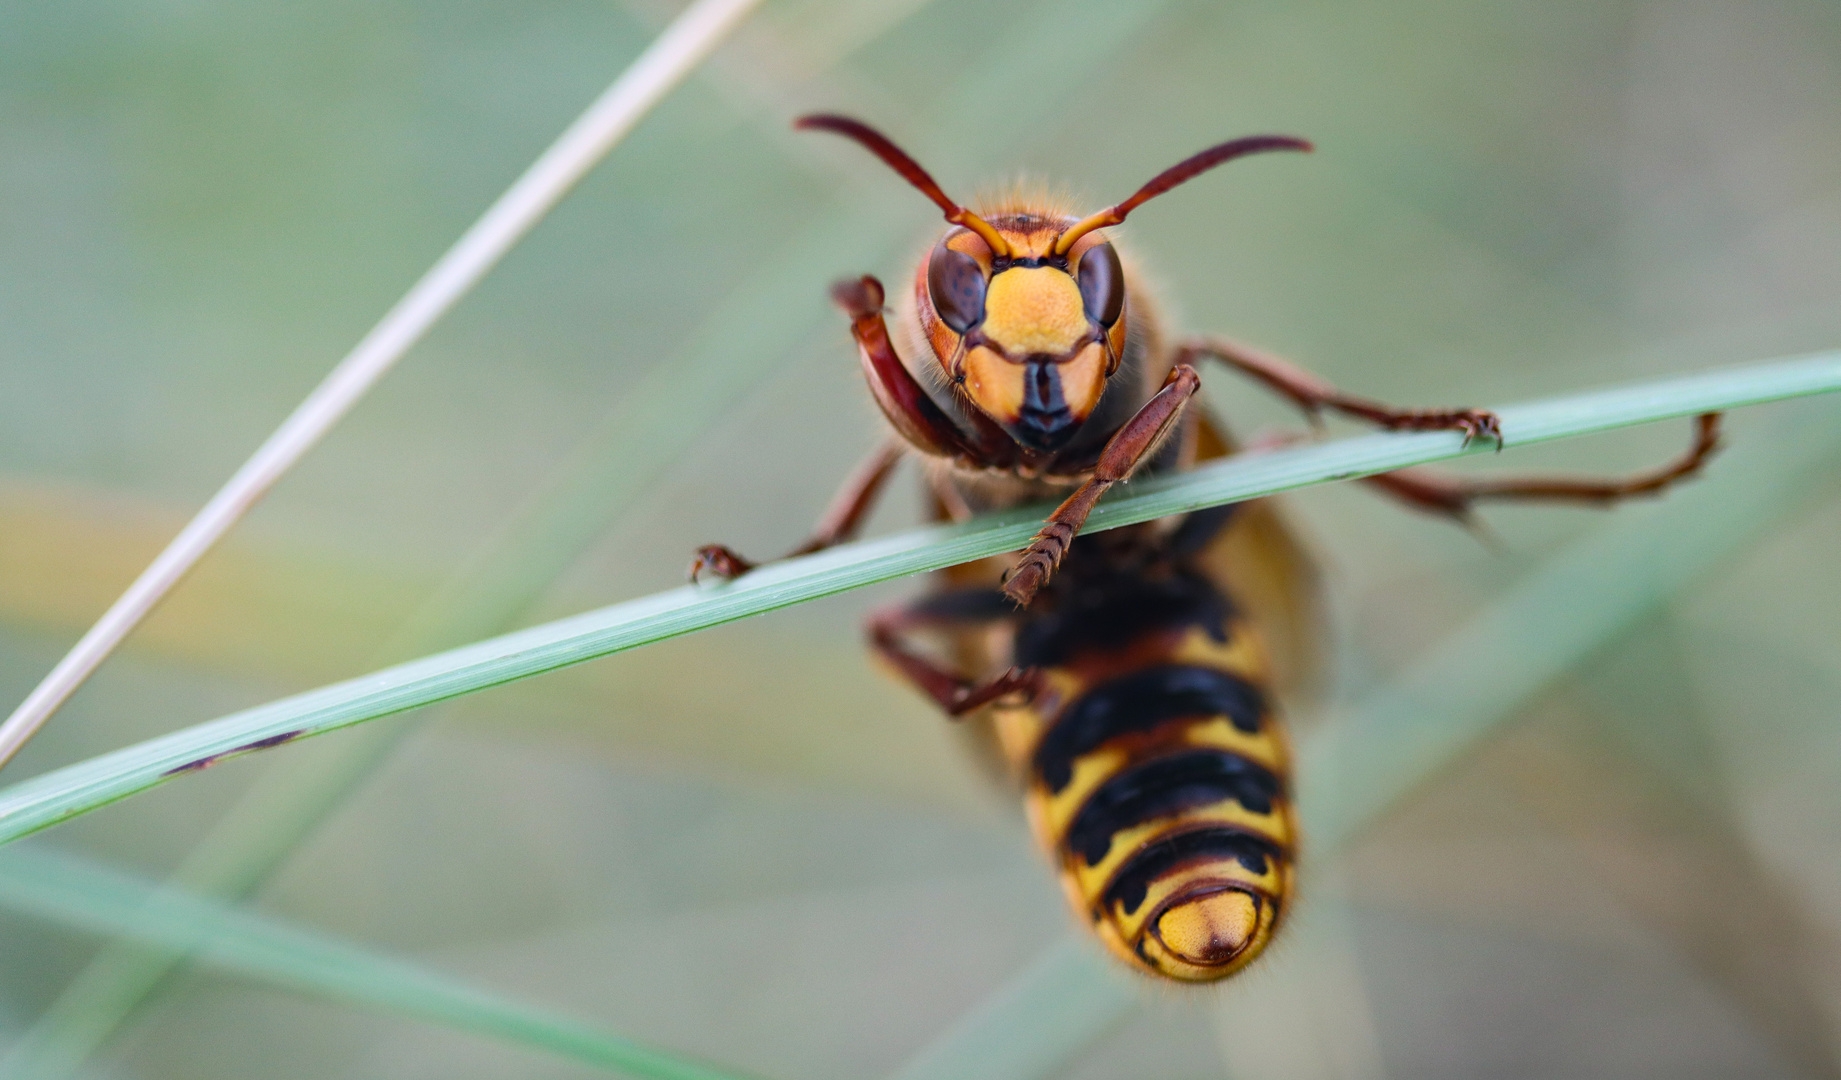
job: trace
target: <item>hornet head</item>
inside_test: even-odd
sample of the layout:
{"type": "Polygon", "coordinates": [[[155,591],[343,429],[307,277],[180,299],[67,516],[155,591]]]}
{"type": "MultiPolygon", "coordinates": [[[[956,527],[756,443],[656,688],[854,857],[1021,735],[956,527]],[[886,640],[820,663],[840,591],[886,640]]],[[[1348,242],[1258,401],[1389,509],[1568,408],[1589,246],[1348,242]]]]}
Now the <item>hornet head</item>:
{"type": "Polygon", "coordinates": [[[1164,171],[1122,202],[1080,219],[1014,208],[985,218],[951,200],[921,166],[877,131],[849,117],[823,114],[801,117],[796,127],[830,131],[858,141],[935,202],[953,226],[935,244],[915,277],[920,324],[941,369],[959,397],[990,418],[1021,445],[1049,453],[1064,446],[1092,414],[1124,351],[1129,313],[1125,275],[1118,254],[1102,229],[1120,223],[1135,207],[1193,177],[1231,159],[1268,150],[1309,150],[1309,142],[1288,136],[1252,136],[1217,145],[1164,171]]]}

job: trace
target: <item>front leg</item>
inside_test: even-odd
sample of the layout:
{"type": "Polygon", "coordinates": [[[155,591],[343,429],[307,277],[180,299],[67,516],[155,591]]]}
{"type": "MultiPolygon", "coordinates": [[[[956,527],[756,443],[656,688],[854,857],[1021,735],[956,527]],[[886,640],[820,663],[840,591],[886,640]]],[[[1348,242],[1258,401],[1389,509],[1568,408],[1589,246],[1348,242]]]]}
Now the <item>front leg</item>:
{"type": "Polygon", "coordinates": [[[939,407],[901,361],[893,346],[883,315],[884,289],[875,277],[866,275],[858,279],[839,282],[832,287],[832,299],[850,316],[853,337],[857,342],[861,366],[873,397],[889,423],[901,438],[925,454],[958,460],[976,466],[1004,466],[1013,462],[1015,445],[995,424],[973,410],[966,418],[976,430],[968,433],[939,407]]]}
{"type": "MultiPolygon", "coordinates": [[[[850,476],[810,538],[788,555],[808,554],[849,539],[879,493],[905,443],[925,454],[965,462],[1007,464],[982,430],[979,437],[969,436],[937,405],[908,370],[893,347],[883,314],[885,291],[877,278],[867,276],[834,284],[830,295],[849,317],[862,369],[872,394],[896,435],[850,476]]],[[[698,549],[688,572],[693,583],[706,573],[732,580],[759,565],[722,545],[707,545],[698,549]]]]}
{"type": "Polygon", "coordinates": [[[1280,358],[1225,339],[1200,339],[1183,344],[1177,352],[1178,363],[1194,363],[1199,357],[1212,357],[1249,375],[1295,402],[1314,423],[1323,408],[1330,408],[1392,430],[1455,430],[1464,432],[1466,445],[1475,438],[1493,440],[1501,450],[1502,436],[1496,413],[1478,409],[1400,409],[1345,393],[1324,380],[1280,358]]]}
{"type": "MultiPolygon", "coordinates": [[[[888,478],[904,453],[900,441],[890,438],[860,463],[845,481],[806,541],[790,552],[786,557],[808,554],[845,542],[853,537],[885,487],[888,478]]],[[[705,545],[698,550],[689,570],[690,580],[694,583],[706,572],[729,580],[758,566],[724,545],[705,545]]]]}
{"type": "Polygon", "coordinates": [[[1002,591],[1020,606],[1027,606],[1040,587],[1047,582],[1094,506],[1110,487],[1124,480],[1150,455],[1173,427],[1186,403],[1200,388],[1199,377],[1191,365],[1179,362],[1172,370],[1163,388],[1108,441],[1090,478],[1052,513],[1015,566],[1006,577],[1002,591]]]}

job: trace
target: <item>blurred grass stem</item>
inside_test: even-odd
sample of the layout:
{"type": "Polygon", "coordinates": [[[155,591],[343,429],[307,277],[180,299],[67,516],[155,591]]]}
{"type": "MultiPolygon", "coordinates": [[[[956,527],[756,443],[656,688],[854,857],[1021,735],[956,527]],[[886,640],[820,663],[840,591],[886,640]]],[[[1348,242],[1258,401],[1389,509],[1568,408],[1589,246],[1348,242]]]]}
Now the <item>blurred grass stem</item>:
{"type": "MultiPolygon", "coordinates": [[[[396,633],[378,662],[387,664],[503,631],[731,407],[776,370],[782,357],[821,329],[809,285],[845,266],[884,259],[908,227],[901,194],[886,191],[885,177],[874,173],[847,185],[839,201],[849,209],[843,224],[827,216],[809,227],[705,316],[684,351],[657,361],[541,491],[396,633]]],[[[195,894],[237,898],[251,892],[417,725],[375,725],[262,779],[172,873],[168,884],[195,894]]],[[[34,1021],[12,1056],[0,1063],[0,1077],[45,1080],[72,1074],[185,954],[124,939],[106,946],[34,1021]]],[[[971,158],[996,153],[1026,137],[1060,100],[1041,74],[1061,65],[1080,66],[1128,38],[1165,5],[1160,2],[1125,6],[1091,2],[1079,19],[1059,0],[1019,15],[1026,22],[1060,26],[1047,48],[1016,59],[1005,45],[993,46],[988,66],[1003,73],[1007,108],[975,111],[976,101],[954,99],[951,108],[980,116],[961,130],[954,143],[971,158]]],[[[777,118],[770,130],[795,160],[804,160],[806,143],[777,118]]]]}
{"type": "Polygon", "coordinates": [[[413,963],[223,903],[155,886],[67,855],[23,845],[0,854],[0,904],[80,928],[184,952],[199,951],[199,959],[213,967],[339,1001],[355,1002],[480,1036],[526,1046],[600,1068],[610,1068],[650,1080],[742,1080],[740,1075],[639,1044],[590,1024],[484,991],[413,963]]]}
{"type": "MultiPolygon", "coordinates": [[[[0,790],[0,843],[17,839],[238,754],[267,748],[853,588],[1022,548],[1039,526],[1042,507],[1027,507],[960,525],[928,527],[765,566],[730,584],[675,589],[473,644],[243,711],[90,759],[0,790]]],[[[1101,503],[1088,528],[1102,530],[1334,480],[1349,479],[1489,450],[1450,431],[1407,434],[1382,433],[1264,454],[1244,454],[1185,474],[1137,482],[1125,496],[1101,503]]],[[[1505,439],[1512,445],[1583,435],[1660,419],[1841,390],[1841,352],[1824,354],[1580,394],[1500,410],[1505,439]]]]}
{"type": "MultiPolygon", "coordinates": [[[[1404,671],[1351,707],[1335,712],[1313,738],[1300,742],[1298,761],[1299,804],[1309,864],[1337,859],[1402,800],[1500,730],[1559,676],[1610,643],[1647,614],[1748,546],[1800,505],[1841,453],[1841,424],[1831,407],[1806,411],[1761,445],[1736,447],[1706,479],[1654,506],[1629,510],[1607,526],[1570,545],[1443,639],[1404,671]]],[[[1145,999],[1141,986],[1122,984],[1115,964],[1082,936],[1068,935],[892,1075],[899,1080],[1039,1080],[1122,1021],[1145,999]],[[981,1071],[976,1063],[996,1055],[1023,1066],[1003,1073],[981,1071]],[[1082,1016],[1087,1026],[1055,1025],[1031,1021],[1064,1013],[1082,1016]]]]}
{"type": "Polygon", "coordinates": [[[493,204],[326,377],[65,656],[0,727],[0,764],[2,768],[77,688],[241,518],[466,294],[674,87],[683,80],[761,0],[696,0],[493,204]]]}
{"type": "MultiPolygon", "coordinates": [[[[1723,472],[1661,504],[1632,512],[1562,550],[1362,702],[1334,714],[1324,729],[1301,746],[1299,781],[1314,864],[1335,859],[1403,798],[1509,721],[1552,681],[1769,530],[1800,503],[1841,450],[1841,431],[1831,408],[1802,410],[1768,440],[1738,447],[1723,472]]],[[[23,844],[0,854],[0,904],[79,928],[129,939],[171,955],[193,952],[202,965],[648,1076],[708,1076],[707,1067],[681,1061],[652,1072],[663,1054],[633,1064],[628,1040],[478,990],[433,972],[273,918],[142,882],[70,857],[23,844]]],[[[1073,1053],[1118,1026],[1143,999],[1143,983],[1103,956],[1083,936],[1064,937],[894,1073],[896,1080],[1020,1080],[1048,1076],[1073,1053]]]]}
{"type": "MultiPolygon", "coordinates": [[[[875,264],[896,247],[908,227],[904,195],[888,190],[885,176],[865,170],[865,177],[847,183],[837,201],[848,210],[842,223],[828,216],[813,223],[706,314],[684,350],[656,361],[539,492],[398,630],[377,663],[395,662],[505,631],[675,462],[804,343],[831,319],[810,288],[842,266],[875,264]]],[[[252,892],[419,724],[370,725],[263,777],[169,876],[168,885],[195,894],[237,898],[252,892]]],[[[1139,30],[1165,3],[1117,5],[1088,0],[1084,12],[1052,0],[1019,15],[1029,25],[1057,27],[1041,49],[1013,57],[1007,43],[991,47],[986,67],[1002,73],[1006,109],[980,111],[975,100],[953,100],[952,110],[977,117],[959,129],[954,146],[973,159],[1015,148],[1061,102],[1045,72],[1092,62],[1139,30]]],[[[44,1080],[73,1074],[184,956],[184,952],[121,939],[103,948],[38,1017],[0,1068],[0,1078],[44,1080]]],[[[777,116],[768,132],[793,160],[806,160],[807,143],[777,116]]],[[[771,83],[747,87],[758,102],[771,83]]]]}

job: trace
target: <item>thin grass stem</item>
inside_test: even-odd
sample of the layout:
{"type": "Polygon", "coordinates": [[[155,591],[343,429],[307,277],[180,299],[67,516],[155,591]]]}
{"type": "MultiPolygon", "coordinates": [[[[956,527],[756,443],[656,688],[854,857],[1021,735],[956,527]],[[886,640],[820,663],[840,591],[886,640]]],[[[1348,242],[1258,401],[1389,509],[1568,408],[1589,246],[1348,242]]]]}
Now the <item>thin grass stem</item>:
{"type": "MultiPolygon", "coordinates": [[[[1794,510],[1841,453],[1841,426],[1832,407],[1808,411],[1761,446],[1736,449],[1718,473],[1654,506],[1621,513],[1618,520],[1570,545],[1446,637],[1418,662],[1361,702],[1331,718],[1299,752],[1299,802],[1308,863],[1334,860],[1395,805],[1507,724],[1555,678],[1616,639],[1644,616],[1743,550],[1794,510]]],[[[893,1074],[899,1080],[1030,1080],[1053,1075],[1057,1067],[1118,1023],[1146,999],[1140,988],[1122,987],[1116,963],[1072,934],[1052,947],[893,1074]],[[1087,1027],[1031,1021],[1063,1014],[1082,1016],[1087,1027]],[[983,1071],[976,1063],[997,1057],[1009,1063],[1005,1071],[983,1071]]]]}
{"type": "MultiPolygon", "coordinates": [[[[1300,781],[1313,861],[1334,857],[1393,804],[1515,714],[1550,681],[1769,529],[1791,510],[1841,448],[1841,431],[1830,410],[1807,410],[1763,445],[1741,446],[1714,479],[1647,510],[1637,510],[1563,551],[1363,703],[1339,715],[1302,748],[1300,781]]],[[[201,962],[287,985],[589,1060],[608,1059],[610,1038],[569,1021],[490,999],[482,1011],[479,992],[365,953],[353,959],[352,946],[58,857],[27,847],[0,854],[0,904],[181,953],[212,941],[201,962]]],[[[1135,983],[1078,937],[1064,939],[900,1070],[899,1080],[945,1077],[1011,1080],[1048,1075],[1075,1050],[1118,1024],[1142,999],[1135,983]]]]}
{"type": "MultiPolygon", "coordinates": [[[[808,288],[842,266],[872,264],[899,245],[909,219],[889,202],[902,196],[853,184],[844,200],[851,210],[841,221],[828,218],[808,229],[723,300],[690,335],[686,350],[657,362],[574,454],[556,480],[398,631],[379,662],[413,656],[504,630],[705,431],[771,373],[785,354],[820,330],[808,288]]],[[[343,750],[266,780],[251,791],[173,875],[170,883],[196,895],[244,896],[412,730],[412,724],[374,727],[341,742],[343,750]]],[[[29,1027],[14,1055],[0,1062],[3,1080],[49,1080],[71,1074],[182,957],[126,941],[107,946],[29,1027]]],[[[979,111],[956,135],[956,150],[970,158],[1014,146],[1061,102],[1056,95],[1030,92],[1046,72],[1095,60],[1142,26],[1163,4],[1095,6],[1063,31],[1064,40],[1020,58],[995,45],[990,56],[1009,108],[979,111]]],[[[774,133],[790,154],[807,146],[776,119],[774,133]]],[[[885,177],[872,173],[870,183],[886,189],[885,177]]]]}
{"type": "MultiPolygon", "coordinates": [[[[729,584],[675,589],[459,648],[210,721],[54,771],[0,791],[0,843],[8,842],[236,755],[268,748],[753,615],[867,585],[1018,549],[1034,534],[1042,508],[1027,508],[959,525],[925,528],[769,565],[729,584]]],[[[1089,528],[1106,529],[1334,480],[1348,479],[1485,451],[1450,432],[1371,435],[1296,449],[1240,456],[1188,473],[1141,482],[1095,511],[1089,528]]],[[[1655,420],[1841,390],[1841,352],[1824,354],[1582,394],[1498,410],[1510,446],[1583,435],[1655,420]]]]}
{"type": "MultiPolygon", "coordinates": [[[[686,350],[656,362],[575,452],[556,478],[392,636],[380,664],[503,631],[687,449],[767,377],[788,352],[820,330],[808,283],[823,280],[840,266],[872,265],[897,246],[908,226],[881,174],[869,173],[865,183],[848,185],[844,220],[824,219],[806,230],[721,301],[690,335],[686,350]]],[[[249,894],[417,725],[371,726],[338,742],[339,750],[262,779],[188,857],[167,882],[189,893],[232,898],[249,894]]],[[[991,46],[989,65],[999,81],[980,85],[1009,102],[1004,110],[976,110],[956,129],[955,150],[971,159],[1015,148],[1062,100],[1038,90],[1046,73],[1095,61],[1139,30],[1164,4],[1090,4],[1081,12],[1055,0],[1034,14],[1056,16],[1059,39],[1018,58],[1004,45],[991,46]]],[[[184,955],[125,940],[106,946],[27,1029],[12,1056],[0,1061],[0,1080],[52,1080],[72,1074],[184,955]]],[[[770,133],[789,154],[801,159],[809,144],[776,118],[770,133]]]]}
{"type": "Polygon", "coordinates": [[[214,968],[343,1002],[352,1002],[650,1080],[745,1080],[742,1074],[638,1043],[589,1023],[494,994],[400,958],[223,903],[156,886],[73,857],[23,844],[0,854],[0,904],[90,932],[130,937],[150,945],[198,954],[200,961],[214,968]]]}
{"type": "Polygon", "coordinates": [[[695,68],[761,0],[697,0],[520,176],[298,406],[0,726],[0,766],[4,766],[76,689],[244,515],[463,297],[665,96],[695,68]]]}

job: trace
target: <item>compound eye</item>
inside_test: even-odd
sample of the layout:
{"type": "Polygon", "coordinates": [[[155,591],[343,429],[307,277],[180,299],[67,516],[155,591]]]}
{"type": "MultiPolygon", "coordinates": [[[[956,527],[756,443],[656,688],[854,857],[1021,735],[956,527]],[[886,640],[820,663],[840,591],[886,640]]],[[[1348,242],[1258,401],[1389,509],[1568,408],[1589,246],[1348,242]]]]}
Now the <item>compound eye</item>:
{"type": "Polygon", "coordinates": [[[980,264],[972,257],[947,247],[943,241],[934,250],[929,261],[927,280],[930,299],[941,320],[956,333],[965,334],[983,320],[987,282],[980,264]]]}
{"type": "Polygon", "coordinates": [[[1108,242],[1095,245],[1082,255],[1075,277],[1087,316],[1104,329],[1110,329],[1118,320],[1122,312],[1125,298],[1125,280],[1120,260],[1113,246],[1108,242]]]}

